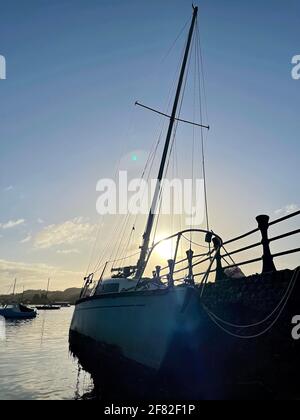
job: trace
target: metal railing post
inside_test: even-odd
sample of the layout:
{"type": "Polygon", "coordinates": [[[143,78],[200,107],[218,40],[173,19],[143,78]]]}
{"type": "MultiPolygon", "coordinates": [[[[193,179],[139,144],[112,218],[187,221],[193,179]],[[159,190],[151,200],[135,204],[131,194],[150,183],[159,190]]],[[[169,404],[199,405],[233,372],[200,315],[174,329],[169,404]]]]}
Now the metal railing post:
{"type": "Polygon", "coordinates": [[[187,280],[192,284],[194,284],[193,265],[193,259],[194,253],[192,249],[191,249],[187,251],[186,252],[188,263],[188,275],[187,280]]]}
{"type": "Polygon", "coordinates": [[[257,220],[259,229],[261,233],[262,238],[263,252],[263,266],[262,273],[272,272],[273,271],[277,271],[275,265],[273,261],[273,257],[270,250],[270,241],[268,236],[269,222],[270,218],[266,215],[260,215],[255,219],[257,220]]]}
{"type": "Polygon", "coordinates": [[[221,248],[221,243],[219,239],[217,238],[213,238],[214,250],[215,248],[216,253],[215,257],[216,261],[216,276],[215,281],[217,282],[226,278],[222,265],[221,248]]]}
{"type": "Polygon", "coordinates": [[[173,275],[174,273],[175,261],[171,259],[169,260],[168,261],[169,270],[168,279],[168,287],[174,287],[174,280],[173,275]]]}

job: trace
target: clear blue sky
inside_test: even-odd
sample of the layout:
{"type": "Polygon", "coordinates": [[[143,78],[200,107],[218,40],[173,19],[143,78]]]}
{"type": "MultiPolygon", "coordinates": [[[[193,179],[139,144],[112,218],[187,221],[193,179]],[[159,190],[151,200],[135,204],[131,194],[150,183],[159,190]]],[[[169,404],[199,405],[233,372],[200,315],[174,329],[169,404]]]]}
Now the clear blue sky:
{"type": "MultiPolygon", "coordinates": [[[[80,283],[80,274],[86,267],[90,245],[83,237],[89,235],[97,218],[95,210],[97,180],[102,177],[111,177],[119,157],[135,149],[148,151],[154,139],[153,116],[134,108],[136,98],[161,109],[165,103],[181,47],[162,62],[171,44],[191,14],[191,0],[1,0],[0,27],[0,53],[7,59],[7,80],[0,82],[0,257],[0,292],[8,286],[15,274],[28,286],[42,287],[50,274],[54,279],[53,289],[80,283]],[[68,239],[60,239],[69,233],[68,239]]],[[[239,1],[235,0],[204,0],[200,2],[200,25],[205,62],[209,120],[212,128],[207,145],[209,190],[212,227],[226,238],[254,226],[254,217],[262,211],[274,217],[276,211],[290,205],[299,206],[300,98],[300,82],[291,78],[291,58],[300,52],[300,4],[298,0],[239,1]]],[[[287,262],[295,265],[295,257],[287,262]]]]}

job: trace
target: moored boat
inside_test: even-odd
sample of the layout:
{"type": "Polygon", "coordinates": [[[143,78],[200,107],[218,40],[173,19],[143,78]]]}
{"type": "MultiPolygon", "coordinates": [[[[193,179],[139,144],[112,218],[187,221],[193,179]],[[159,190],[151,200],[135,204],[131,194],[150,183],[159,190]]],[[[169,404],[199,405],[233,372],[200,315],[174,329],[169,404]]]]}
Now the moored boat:
{"type": "Polygon", "coordinates": [[[45,311],[60,310],[61,308],[60,306],[54,305],[39,305],[41,306],[36,306],[36,309],[41,311],[45,311]]]}
{"type": "MultiPolygon", "coordinates": [[[[270,243],[299,233],[299,229],[273,238],[268,237],[268,228],[299,215],[299,211],[270,223],[268,215],[257,216],[257,227],[250,232],[226,241],[209,229],[186,229],[152,245],[151,239],[164,176],[168,162],[175,122],[194,124],[178,117],[178,111],[198,10],[195,6],[184,54],[172,112],[169,117],[169,125],[152,204],[148,219],[138,260],[134,266],[113,267],[110,276],[106,276],[107,262],[100,277],[95,279],[96,271],[86,277],[80,298],[76,303],[70,330],[70,349],[87,371],[91,373],[96,385],[103,381],[102,392],[109,388],[118,398],[124,398],[124,389],[128,391],[128,397],[179,397],[189,399],[229,398],[234,386],[241,384],[263,384],[264,388],[279,394],[292,389],[297,391],[299,370],[295,365],[300,344],[291,340],[291,320],[299,304],[299,270],[277,270],[273,259],[299,252],[299,248],[271,254],[270,243]],[[157,248],[165,241],[170,241],[174,244],[172,258],[160,265],[151,265],[151,259],[157,248]],[[232,259],[240,253],[263,245],[263,257],[237,263],[232,259]],[[262,273],[252,276],[245,276],[240,267],[263,261],[262,273]],[[261,235],[260,242],[228,251],[229,247],[257,233],[261,235]],[[185,246],[186,256],[179,258],[179,250],[185,246]],[[275,365],[279,375],[274,379],[275,365]]],[[[201,121],[200,129],[209,129],[201,121]]]]}
{"type": "MultiPolygon", "coordinates": [[[[0,316],[4,317],[6,319],[32,319],[36,317],[37,313],[35,309],[30,308],[27,306],[23,304],[14,302],[15,293],[17,284],[17,279],[14,280],[14,281],[12,297],[11,299],[12,303],[11,304],[7,304],[2,307],[0,307],[0,316]]],[[[23,290],[23,296],[24,294],[24,288],[23,290]]]]}
{"type": "Polygon", "coordinates": [[[4,306],[6,307],[0,308],[0,316],[4,317],[6,319],[32,319],[36,317],[37,316],[37,312],[33,309],[21,304],[13,304],[9,305],[4,306]]]}
{"type": "MultiPolygon", "coordinates": [[[[42,311],[47,311],[60,310],[61,308],[61,306],[60,305],[56,305],[51,303],[49,303],[45,304],[36,306],[36,309],[42,311]]],[[[48,278],[46,294],[44,297],[44,298],[47,302],[48,299],[48,297],[50,282],[50,278],[48,278]]]]}

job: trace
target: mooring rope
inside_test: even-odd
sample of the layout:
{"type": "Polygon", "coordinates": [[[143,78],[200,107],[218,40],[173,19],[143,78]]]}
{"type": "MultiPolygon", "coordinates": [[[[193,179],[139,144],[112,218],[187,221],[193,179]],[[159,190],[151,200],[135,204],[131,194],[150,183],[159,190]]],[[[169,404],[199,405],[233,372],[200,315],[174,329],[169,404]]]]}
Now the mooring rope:
{"type": "Polygon", "coordinates": [[[203,304],[201,305],[211,320],[224,332],[236,338],[243,339],[252,339],[260,337],[266,333],[276,324],[284,310],[290,298],[293,291],[300,271],[300,267],[294,270],[290,283],[284,296],[281,300],[277,307],[273,310],[271,314],[262,321],[258,322],[254,324],[244,325],[239,325],[233,324],[222,319],[212,312],[203,304]],[[282,304],[283,305],[274,321],[264,330],[262,332],[252,335],[244,335],[236,334],[230,331],[221,325],[222,323],[233,328],[241,329],[252,328],[263,324],[271,318],[275,314],[282,304]]]}

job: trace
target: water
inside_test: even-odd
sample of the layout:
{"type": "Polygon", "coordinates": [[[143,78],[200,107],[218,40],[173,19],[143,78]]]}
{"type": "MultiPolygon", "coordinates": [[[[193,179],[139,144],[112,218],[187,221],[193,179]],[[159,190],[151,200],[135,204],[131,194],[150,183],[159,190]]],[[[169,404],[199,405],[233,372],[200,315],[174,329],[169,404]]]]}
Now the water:
{"type": "Polygon", "coordinates": [[[1,329],[2,333],[0,337],[0,399],[5,400],[27,399],[32,400],[66,400],[79,399],[92,391],[92,382],[88,374],[79,369],[78,364],[69,353],[68,344],[68,332],[74,308],[63,308],[58,311],[41,311],[36,319],[24,321],[5,321],[5,335],[3,331],[3,324],[1,329]]]}

